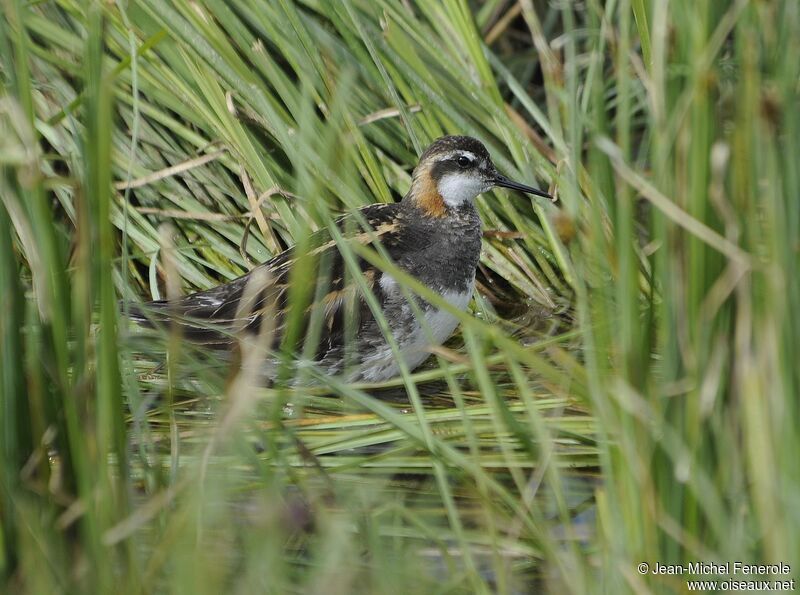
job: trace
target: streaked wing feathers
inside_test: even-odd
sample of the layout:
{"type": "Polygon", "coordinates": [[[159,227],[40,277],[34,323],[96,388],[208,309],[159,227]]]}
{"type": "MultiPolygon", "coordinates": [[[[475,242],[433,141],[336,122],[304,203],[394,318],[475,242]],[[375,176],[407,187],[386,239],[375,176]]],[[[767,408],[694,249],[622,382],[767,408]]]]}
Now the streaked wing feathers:
{"type": "MultiPolygon", "coordinates": [[[[257,332],[260,327],[262,311],[269,310],[275,318],[275,342],[280,339],[286,314],[288,287],[294,256],[292,248],[274,257],[245,275],[225,284],[172,301],[158,300],[135,306],[130,313],[132,319],[144,326],[166,328],[175,325],[185,339],[210,346],[225,347],[233,343],[238,331],[257,332]],[[249,294],[252,304],[242,304],[242,298],[249,294]],[[247,288],[251,281],[261,286],[247,288]]],[[[335,242],[331,239],[328,230],[321,230],[312,236],[313,253],[317,258],[318,265],[326,270],[318,278],[328,277],[328,288],[323,299],[307,307],[305,319],[310,318],[311,310],[318,306],[325,308],[318,351],[324,352],[339,345],[344,339],[345,312],[350,304],[357,317],[371,316],[371,312],[352,280],[348,283],[344,262],[335,242]]],[[[349,239],[367,245],[376,237],[392,257],[402,243],[400,231],[402,222],[399,217],[398,204],[381,204],[366,206],[359,212],[371,229],[366,232],[359,223],[346,216],[337,220],[337,225],[349,239]]],[[[376,282],[381,272],[359,258],[360,267],[368,286],[377,294],[381,292],[376,282]]]]}

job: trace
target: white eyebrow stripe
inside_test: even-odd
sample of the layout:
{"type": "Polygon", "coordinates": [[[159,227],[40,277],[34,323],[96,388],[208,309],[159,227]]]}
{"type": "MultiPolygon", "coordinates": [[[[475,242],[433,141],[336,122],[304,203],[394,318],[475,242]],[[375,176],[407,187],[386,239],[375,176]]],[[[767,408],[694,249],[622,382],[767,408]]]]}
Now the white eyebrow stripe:
{"type": "Polygon", "coordinates": [[[473,161],[473,162],[477,160],[477,156],[473,152],[466,150],[454,150],[444,154],[436,160],[441,161],[452,159],[455,157],[463,156],[467,157],[473,161]]]}

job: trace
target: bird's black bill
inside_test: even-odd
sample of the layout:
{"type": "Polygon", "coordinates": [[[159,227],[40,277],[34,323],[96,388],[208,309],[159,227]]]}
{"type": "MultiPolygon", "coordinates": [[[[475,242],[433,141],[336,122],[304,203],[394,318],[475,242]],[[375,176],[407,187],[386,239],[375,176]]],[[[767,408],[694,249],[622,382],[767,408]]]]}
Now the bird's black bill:
{"type": "Polygon", "coordinates": [[[499,174],[495,177],[494,184],[497,186],[508,188],[531,194],[533,194],[550,199],[552,200],[552,196],[545,192],[527,185],[513,181],[499,174]]]}

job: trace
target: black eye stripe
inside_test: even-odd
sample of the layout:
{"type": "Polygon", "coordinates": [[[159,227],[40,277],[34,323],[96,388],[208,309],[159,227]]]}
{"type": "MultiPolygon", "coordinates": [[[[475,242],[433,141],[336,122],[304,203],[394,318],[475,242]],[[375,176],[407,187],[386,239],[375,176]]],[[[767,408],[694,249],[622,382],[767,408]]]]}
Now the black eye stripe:
{"type": "Polygon", "coordinates": [[[478,160],[462,154],[457,154],[444,157],[439,159],[434,162],[430,170],[431,176],[436,182],[446,175],[463,173],[471,170],[478,165],[478,160]],[[461,158],[465,158],[470,162],[463,166],[457,162],[461,158]]]}
{"type": "Polygon", "coordinates": [[[474,164],[474,160],[464,155],[456,156],[454,160],[461,168],[467,168],[474,164]]]}

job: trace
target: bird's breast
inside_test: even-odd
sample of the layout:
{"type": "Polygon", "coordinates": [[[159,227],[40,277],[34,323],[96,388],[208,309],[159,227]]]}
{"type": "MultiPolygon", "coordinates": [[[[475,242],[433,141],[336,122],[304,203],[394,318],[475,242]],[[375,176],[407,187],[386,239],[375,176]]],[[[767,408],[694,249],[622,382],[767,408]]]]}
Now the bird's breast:
{"type": "MultiPolygon", "coordinates": [[[[442,345],[453,333],[458,325],[458,318],[448,310],[433,306],[423,311],[419,334],[422,343],[429,343],[435,345],[442,345]]],[[[444,300],[456,309],[462,311],[466,309],[472,297],[474,285],[474,276],[467,288],[461,291],[446,291],[441,294],[444,300]]]]}
{"type": "Polygon", "coordinates": [[[407,258],[400,259],[399,265],[423,283],[441,294],[448,292],[453,294],[468,290],[474,278],[481,251],[481,241],[480,228],[468,233],[453,234],[449,231],[444,231],[427,245],[420,243],[413,253],[409,253],[407,258]]]}

